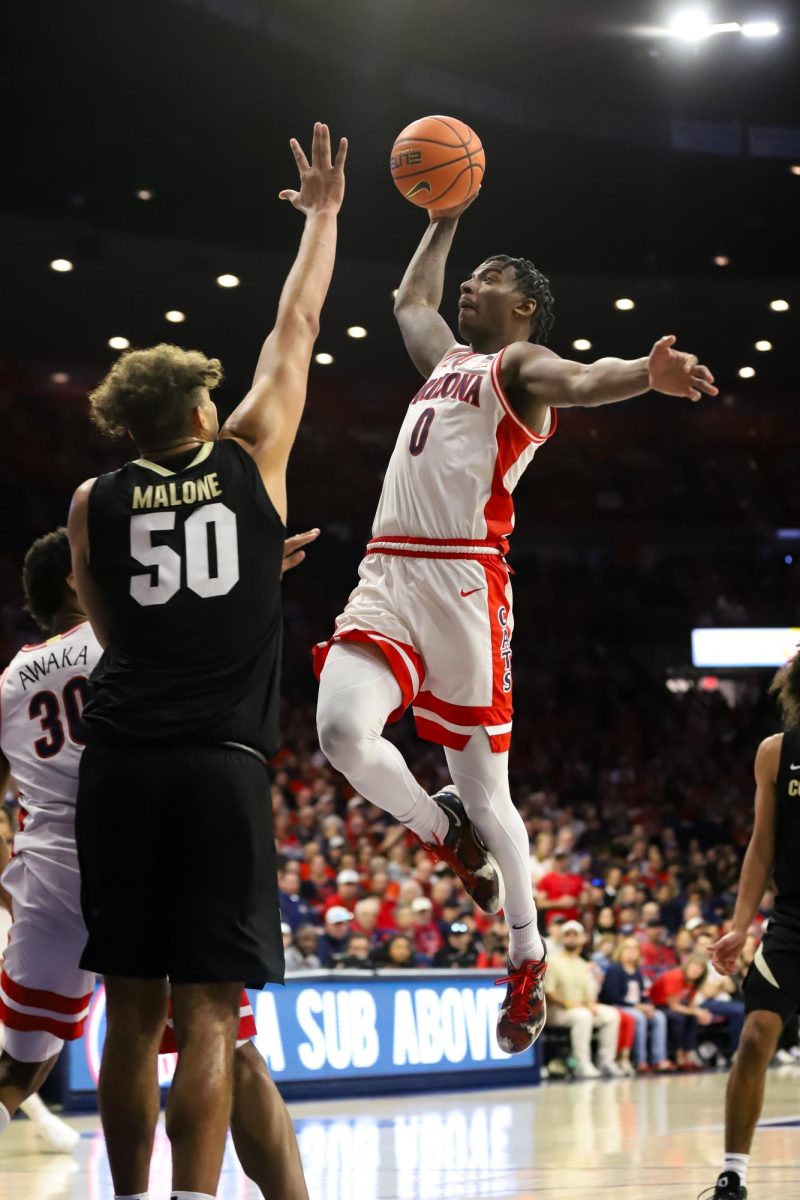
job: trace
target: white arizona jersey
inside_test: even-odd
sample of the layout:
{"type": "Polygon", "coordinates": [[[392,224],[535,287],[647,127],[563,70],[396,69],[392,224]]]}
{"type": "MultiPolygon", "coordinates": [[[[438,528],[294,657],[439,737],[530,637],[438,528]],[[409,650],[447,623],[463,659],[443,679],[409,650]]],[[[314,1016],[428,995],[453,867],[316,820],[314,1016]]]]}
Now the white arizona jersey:
{"type": "Polygon", "coordinates": [[[15,854],[22,854],[47,886],[73,908],[78,899],[78,872],[74,825],[79,765],[84,743],[82,712],[89,675],[103,652],[87,621],[40,644],[22,647],[0,678],[0,748],[9,762],[13,777],[20,791],[21,822],[15,841],[15,854]]]}
{"type": "Polygon", "coordinates": [[[446,353],[410,404],[386,473],[373,528],[374,538],[392,536],[502,544],[514,527],[513,489],[539,447],[556,431],[556,409],[551,409],[540,435],[529,429],[513,410],[503,388],[500,371],[503,350],[496,354],[478,354],[459,344],[446,353]]]}

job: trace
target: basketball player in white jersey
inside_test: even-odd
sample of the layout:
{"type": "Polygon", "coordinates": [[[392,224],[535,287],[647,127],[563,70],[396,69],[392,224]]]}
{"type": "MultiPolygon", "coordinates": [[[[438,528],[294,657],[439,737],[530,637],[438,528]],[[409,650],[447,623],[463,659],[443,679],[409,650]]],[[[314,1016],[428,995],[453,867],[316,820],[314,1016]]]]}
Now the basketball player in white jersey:
{"type": "MultiPolygon", "coordinates": [[[[35,541],[24,558],[23,579],[27,610],[48,637],[43,644],[23,646],[0,678],[0,795],[4,794],[12,774],[21,792],[21,819],[12,862],[2,874],[2,886],[11,898],[14,921],[0,979],[0,1021],[5,1028],[5,1045],[0,1061],[0,1135],[20,1106],[55,1149],[71,1150],[79,1136],[33,1096],[53,1067],[65,1042],[81,1037],[96,978],[77,966],[87,938],[79,901],[79,875],[74,832],[74,815],[79,763],[83,747],[81,708],[86,681],[102,652],[75,592],[67,530],[61,528],[35,541]]],[[[244,1170],[266,1195],[278,1194],[290,1200],[308,1200],[298,1149],[289,1114],[253,1043],[255,1025],[246,995],[242,1004],[238,1049],[234,1059],[234,1103],[230,1121],[234,1143],[244,1170]]],[[[318,529],[286,539],[282,573],[304,560],[304,546],[316,539],[318,529]]],[[[167,1030],[161,1052],[175,1052],[174,1037],[167,1030]]]]}
{"type": "Polygon", "coordinates": [[[320,743],[329,760],[364,796],[406,824],[435,856],[455,866],[477,904],[492,912],[500,905],[496,886],[489,886],[495,862],[502,878],[510,940],[506,996],[498,1016],[497,1041],[509,1053],[528,1049],[545,1024],[545,949],[538,931],[530,878],[528,835],[508,789],[508,754],[512,724],[512,594],[504,556],[514,524],[512,493],[524,469],[556,431],[558,407],[610,404],[654,391],[695,400],[717,393],[711,373],[692,355],[673,350],[675,337],[662,337],[647,356],[631,361],[607,358],[588,365],[563,360],[543,345],[552,324],[552,300],[547,281],[527,259],[488,257],[460,286],[458,342],[440,314],[446,260],[463,207],[430,216],[430,224],[399,288],[394,309],[411,359],[427,381],[410,402],[387,472],[359,582],[337,622],[332,640],[315,649],[320,685],[317,720],[320,743]],[[411,705],[420,737],[442,744],[454,786],[432,798],[423,791],[395,747],[382,737],[383,727],[411,705]]]}

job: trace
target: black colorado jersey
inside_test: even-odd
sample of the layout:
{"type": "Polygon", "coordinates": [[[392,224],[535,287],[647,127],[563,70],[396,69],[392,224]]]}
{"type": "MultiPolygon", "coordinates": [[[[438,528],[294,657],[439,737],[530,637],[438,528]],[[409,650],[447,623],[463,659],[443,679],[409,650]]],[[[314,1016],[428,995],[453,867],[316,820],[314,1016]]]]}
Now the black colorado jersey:
{"type": "Polygon", "coordinates": [[[204,444],[194,456],[176,458],[175,469],[141,458],[97,479],[90,495],[88,514],[90,569],[108,612],[109,645],[92,675],[85,715],[91,737],[136,739],[151,742],[240,742],[270,756],[277,747],[281,634],[280,578],[285,529],[266,492],[257,465],[237,441],[228,439],[204,444]]]}
{"type": "Polygon", "coordinates": [[[788,910],[800,918],[800,731],[790,730],[783,733],[779,768],[776,786],[776,850],[774,876],[777,890],[775,908],[776,914],[788,910]]]}

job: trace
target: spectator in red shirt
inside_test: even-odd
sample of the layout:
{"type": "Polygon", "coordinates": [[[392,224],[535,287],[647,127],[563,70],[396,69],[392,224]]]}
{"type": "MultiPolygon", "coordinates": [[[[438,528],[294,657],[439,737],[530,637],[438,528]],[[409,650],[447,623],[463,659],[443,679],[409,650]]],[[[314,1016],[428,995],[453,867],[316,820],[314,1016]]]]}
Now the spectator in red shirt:
{"type": "Polygon", "coordinates": [[[339,872],[336,878],[336,891],[326,899],[323,908],[323,914],[328,912],[333,907],[341,907],[352,911],[361,895],[362,889],[361,880],[358,872],[352,869],[344,869],[339,872]]]}
{"type": "Polygon", "coordinates": [[[707,972],[707,961],[703,955],[692,954],[683,965],[664,971],[651,986],[650,1001],[667,1016],[669,1039],[675,1050],[675,1057],[680,1070],[695,1070],[702,1065],[696,1053],[699,1027],[710,1024],[714,1019],[713,1014],[697,1004],[695,999],[697,991],[705,980],[707,972]]]}
{"type": "Polygon", "coordinates": [[[645,978],[652,983],[664,973],[677,966],[677,958],[673,949],[666,940],[666,930],[660,919],[655,919],[648,922],[646,932],[646,936],[641,948],[642,952],[640,968],[645,978]]]}
{"type": "Polygon", "coordinates": [[[579,875],[571,874],[569,870],[569,852],[563,847],[557,849],[554,856],[554,870],[546,874],[540,879],[536,896],[537,907],[545,912],[546,928],[554,916],[561,916],[566,920],[578,920],[581,914],[580,907],[587,899],[585,882],[579,875]]]}
{"type": "Polygon", "coordinates": [[[429,963],[444,943],[443,937],[433,917],[433,906],[431,900],[421,895],[411,902],[412,923],[409,933],[413,933],[417,954],[429,963]]]}

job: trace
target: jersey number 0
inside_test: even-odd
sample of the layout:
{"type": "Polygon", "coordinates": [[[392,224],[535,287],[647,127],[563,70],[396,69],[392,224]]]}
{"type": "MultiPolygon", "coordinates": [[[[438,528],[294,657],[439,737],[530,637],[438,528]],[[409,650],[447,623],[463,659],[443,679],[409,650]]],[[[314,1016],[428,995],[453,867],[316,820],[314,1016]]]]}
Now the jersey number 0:
{"type": "MultiPolygon", "coordinates": [[[[190,590],[203,598],[226,595],[239,580],[239,567],[236,514],[224,504],[215,501],[198,509],[185,521],[185,581],[190,590]],[[216,572],[211,575],[210,544],[212,536],[216,561],[216,572]]],[[[152,544],[152,533],[175,529],[176,512],[166,511],[135,515],[131,518],[130,535],[130,553],[134,560],[151,569],[130,579],[130,595],[142,606],[164,604],[177,593],[181,585],[182,562],[180,554],[169,546],[152,544]]]]}

